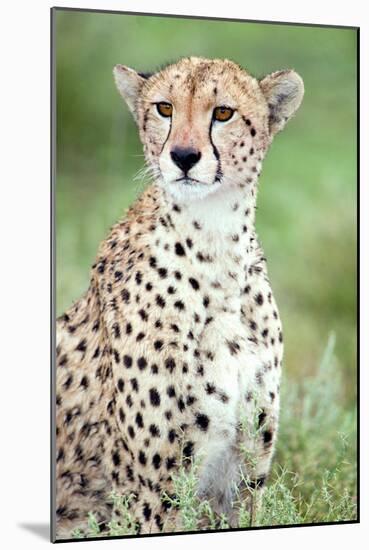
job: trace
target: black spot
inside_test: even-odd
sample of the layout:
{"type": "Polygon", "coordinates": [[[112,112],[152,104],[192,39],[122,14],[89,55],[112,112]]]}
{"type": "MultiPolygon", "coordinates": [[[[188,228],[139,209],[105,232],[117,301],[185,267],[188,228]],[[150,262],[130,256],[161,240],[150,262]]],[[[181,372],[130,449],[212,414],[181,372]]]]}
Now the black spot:
{"type": "Polygon", "coordinates": [[[194,290],[198,290],[200,287],[200,286],[197,280],[191,277],[189,279],[189,283],[190,283],[194,290]]]}
{"type": "Polygon", "coordinates": [[[143,309],[140,309],[138,312],[140,316],[143,321],[147,321],[148,320],[148,316],[147,312],[143,309]]]}
{"type": "Polygon", "coordinates": [[[263,304],[264,300],[263,295],[260,293],[258,293],[255,297],[255,302],[259,305],[261,306],[263,304]]]}
{"type": "Polygon", "coordinates": [[[66,354],[65,354],[60,358],[59,365],[59,366],[63,366],[67,364],[68,360],[68,358],[66,354]]]}
{"type": "Polygon", "coordinates": [[[189,406],[190,406],[198,400],[193,396],[189,395],[186,399],[186,405],[189,406]]]}
{"type": "Polygon", "coordinates": [[[117,270],[117,272],[116,270],[114,274],[115,280],[115,282],[119,282],[123,277],[123,273],[122,272],[117,270]]]}
{"type": "Polygon", "coordinates": [[[89,386],[89,381],[87,376],[83,376],[81,380],[80,385],[81,386],[85,389],[89,386]]]}
{"type": "Polygon", "coordinates": [[[154,349],[158,351],[162,349],[163,345],[163,341],[161,340],[156,340],[154,343],[154,349]]]}
{"type": "Polygon", "coordinates": [[[130,380],[133,391],[137,392],[138,394],[138,383],[136,378],[131,378],[131,380],[130,380]]]}
{"type": "Polygon", "coordinates": [[[183,457],[187,459],[191,457],[193,455],[194,451],[194,446],[193,442],[189,441],[184,445],[183,450],[183,457]]]}
{"type": "Polygon", "coordinates": [[[159,268],[158,271],[159,276],[162,278],[166,278],[167,276],[167,269],[163,268],[159,268]]]}
{"type": "Polygon", "coordinates": [[[149,391],[150,399],[152,406],[156,407],[160,406],[160,402],[161,402],[160,396],[158,392],[155,388],[151,388],[149,391]]]}
{"type": "Polygon", "coordinates": [[[97,268],[98,273],[102,274],[103,272],[104,274],[105,266],[105,260],[101,260],[98,265],[97,268]]]}
{"type": "Polygon", "coordinates": [[[133,482],[134,480],[133,470],[131,466],[129,465],[126,466],[126,470],[127,478],[128,480],[133,482]]]}
{"type": "Polygon", "coordinates": [[[159,427],[154,424],[151,424],[149,428],[150,434],[154,437],[160,437],[160,432],[159,427]]]}
{"type": "Polygon", "coordinates": [[[186,253],[181,243],[177,242],[175,245],[175,253],[180,256],[184,256],[186,253]]]}
{"type": "Polygon", "coordinates": [[[184,303],[180,300],[179,300],[175,302],[174,303],[174,307],[181,311],[185,309],[185,307],[184,303]]]}
{"type": "Polygon", "coordinates": [[[125,415],[122,408],[119,408],[119,417],[121,422],[124,423],[125,421],[125,415]]]}
{"type": "Polygon", "coordinates": [[[167,394],[170,398],[175,397],[176,394],[175,389],[173,385],[169,386],[168,386],[167,390],[167,394]]]}
{"type": "Polygon", "coordinates": [[[201,376],[205,375],[204,374],[204,369],[203,365],[199,365],[196,370],[197,374],[201,376]]]}
{"type": "Polygon", "coordinates": [[[117,383],[118,389],[121,392],[125,391],[124,390],[124,382],[122,378],[119,378],[118,381],[118,385],[117,383]]]}
{"type": "Polygon", "coordinates": [[[169,470],[173,468],[175,466],[176,462],[176,458],[174,457],[167,457],[166,462],[166,466],[167,470],[169,470]]]}
{"type": "Polygon", "coordinates": [[[157,526],[160,531],[163,529],[163,523],[161,519],[161,516],[158,514],[156,514],[155,517],[155,522],[157,526]]]}
{"type": "Polygon", "coordinates": [[[131,438],[134,439],[135,435],[135,433],[134,429],[131,425],[129,426],[128,427],[128,433],[131,438]]]}
{"type": "Polygon", "coordinates": [[[159,469],[159,468],[161,464],[161,458],[160,454],[156,453],[153,457],[152,459],[152,463],[155,469],[159,469]]]}
{"type": "Polygon", "coordinates": [[[170,429],[168,433],[168,439],[170,443],[174,443],[175,439],[176,441],[177,434],[175,430],[174,429],[170,429]]]}
{"type": "Polygon", "coordinates": [[[255,137],[254,136],[256,135],[256,131],[255,128],[251,128],[250,132],[251,136],[255,137]]]}
{"type": "Polygon", "coordinates": [[[165,361],[165,368],[166,368],[172,373],[176,366],[175,361],[172,357],[167,357],[165,361]]]}
{"type": "Polygon", "coordinates": [[[143,418],[141,414],[142,413],[137,413],[136,416],[136,420],[135,418],[136,423],[139,428],[143,428],[144,424],[143,422],[143,418]]]}
{"type": "Polygon", "coordinates": [[[238,343],[234,341],[228,341],[227,339],[227,344],[230,351],[231,355],[238,355],[236,354],[240,351],[240,347],[238,343]]]}
{"type": "Polygon", "coordinates": [[[147,458],[145,454],[141,449],[139,452],[138,459],[141,465],[146,465],[147,461],[147,458]]]}
{"type": "Polygon", "coordinates": [[[118,323],[114,323],[112,327],[114,336],[116,339],[120,338],[121,334],[120,331],[120,327],[118,323]]]}
{"type": "Polygon", "coordinates": [[[160,295],[156,295],[156,301],[157,305],[161,307],[162,308],[164,308],[166,303],[164,299],[160,295]]]}
{"type": "Polygon", "coordinates": [[[258,416],[258,428],[260,428],[265,422],[265,420],[267,416],[265,412],[266,411],[262,411],[258,416]]]}
{"type": "Polygon", "coordinates": [[[206,392],[209,396],[210,395],[216,392],[216,388],[214,384],[208,382],[205,387],[206,392]]]}
{"type": "Polygon", "coordinates": [[[146,502],[145,501],[143,508],[143,513],[145,520],[145,521],[149,521],[151,517],[152,511],[148,503],[146,502]]]}
{"type": "Polygon", "coordinates": [[[203,299],[203,304],[206,309],[209,306],[210,300],[208,296],[205,296],[203,299]]]}
{"type": "Polygon", "coordinates": [[[136,340],[138,342],[142,340],[145,336],[145,333],[141,332],[140,331],[137,335],[136,340]]]}
{"type": "Polygon", "coordinates": [[[70,374],[66,380],[63,385],[64,389],[68,390],[71,385],[73,380],[73,376],[71,375],[70,374]]]}
{"type": "Polygon", "coordinates": [[[132,367],[132,357],[127,355],[124,355],[123,360],[124,365],[128,368],[132,367]]]}
{"type": "Polygon", "coordinates": [[[268,430],[267,430],[263,432],[263,441],[266,446],[272,441],[273,435],[272,431],[268,430]]]}
{"type": "Polygon", "coordinates": [[[207,431],[209,423],[209,419],[207,415],[200,413],[199,412],[196,416],[196,425],[203,431],[207,431]]]}
{"type": "Polygon", "coordinates": [[[82,339],[78,344],[76,348],[77,351],[85,352],[86,350],[86,339],[82,339]]]}
{"type": "Polygon", "coordinates": [[[112,454],[112,459],[115,466],[119,466],[121,462],[119,453],[118,451],[114,451],[112,454]]]}
{"type": "Polygon", "coordinates": [[[153,286],[149,281],[145,286],[145,287],[147,291],[151,291],[153,287],[153,286]]]}
{"type": "Polygon", "coordinates": [[[140,370],[142,370],[146,368],[147,364],[147,362],[145,358],[143,357],[141,357],[137,360],[137,364],[140,370]]]}

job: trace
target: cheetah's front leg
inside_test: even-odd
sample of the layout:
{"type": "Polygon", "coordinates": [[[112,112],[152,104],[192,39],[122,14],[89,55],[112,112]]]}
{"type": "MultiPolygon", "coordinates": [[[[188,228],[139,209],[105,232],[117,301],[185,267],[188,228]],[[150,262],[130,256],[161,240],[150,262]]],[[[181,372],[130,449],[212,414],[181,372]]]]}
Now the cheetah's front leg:
{"type": "Polygon", "coordinates": [[[270,366],[272,358],[267,348],[261,348],[252,341],[250,332],[234,313],[222,313],[204,332],[201,340],[202,348],[200,360],[206,379],[200,399],[204,413],[210,420],[206,433],[198,442],[199,454],[201,463],[198,493],[201,498],[209,500],[215,512],[226,515],[231,526],[237,527],[239,503],[246,500],[250,512],[255,499],[249,496],[261,491],[269,472],[277,433],[279,401],[277,392],[272,392],[275,375],[270,366]]]}

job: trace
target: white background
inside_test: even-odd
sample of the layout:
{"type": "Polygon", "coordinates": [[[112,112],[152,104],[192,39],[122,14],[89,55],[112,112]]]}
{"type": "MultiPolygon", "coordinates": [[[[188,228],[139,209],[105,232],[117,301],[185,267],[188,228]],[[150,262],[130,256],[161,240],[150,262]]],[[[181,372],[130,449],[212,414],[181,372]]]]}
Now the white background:
{"type": "MultiPolygon", "coordinates": [[[[1,470],[0,503],[0,542],[3,548],[26,548],[32,550],[48,544],[49,494],[49,237],[49,8],[54,4],[48,0],[4,1],[0,13],[0,106],[1,110],[0,125],[1,152],[0,171],[0,391],[1,419],[0,444],[1,470]]],[[[362,293],[361,322],[363,330],[361,363],[362,367],[361,386],[362,390],[361,421],[363,426],[361,455],[362,469],[361,525],[309,527],[253,532],[182,536],[113,541],[85,542],[77,548],[126,548],[162,550],[192,546],[268,548],[315,548],[332,547],[336,550],[351,547],[362,548],[369,537],[368,522],[369,510],[368,487],[368,383],[368,293],[365,282],[369,280],[367,255],[368,215],[368,111],[369,101],[368,78],[368,42],[368,16],[365,12],[365,2],[275,0],[271,1],[239,2],[231,0],[217,4],[213,1],[124,1],[61,1],[61,6],[82,7],[269,20],[361,26],[362,57],[361,62],[361,104],[362,151],[361,198],[363,251],[362,256],[362,293]]]]}

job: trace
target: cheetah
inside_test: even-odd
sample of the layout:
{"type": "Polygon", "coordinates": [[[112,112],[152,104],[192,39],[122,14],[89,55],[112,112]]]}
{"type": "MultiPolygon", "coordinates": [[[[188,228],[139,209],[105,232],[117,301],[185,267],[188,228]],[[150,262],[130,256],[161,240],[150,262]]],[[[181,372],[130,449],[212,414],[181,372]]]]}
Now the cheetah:
{"type": "Polygon", "coordinates": [[[87,292],[57,319],[56,372],[56,519],[58,538],[70,538],[73,528],[85,529],[88,512],[93,511],[102,525],[112,516],[108,494],[131,495],[130,510],[141,534],[181,529],[180,511],[163,500],[162,494],[173,494],[173,480],[181,467],[187,468],[198,460],[198,498],[208,500],[217,514],[224,514],[232,525],[236,525],[236,491],[261,494],[267,478],[277,437],[283,340],[281,322],[268,277],[266,260],[255,230],[257,184],[265,155],[274,137],[299,108],[305,90],[301,77],[293,70],[276,71],[258,80],[231,60],[188,57],[165,67],[155,73],[145,75],[123,65],[114,66],[115,84],[136,121],[152,181],[100,245],[87,292]],[[251,450],[257,459],[248,464],[241,449],[251,450]],[[246,428],[257,420],[256,440],[246,428]]]}

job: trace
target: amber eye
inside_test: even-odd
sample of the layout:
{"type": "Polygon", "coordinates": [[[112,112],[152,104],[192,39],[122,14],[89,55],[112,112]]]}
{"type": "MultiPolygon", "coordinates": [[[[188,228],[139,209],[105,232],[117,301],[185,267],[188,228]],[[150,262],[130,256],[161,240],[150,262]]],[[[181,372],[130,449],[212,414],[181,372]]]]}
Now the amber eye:
{"type": "Polygon", "coordinates": [[[164,117],[171,117],[172,115],[173,108],[171,104],[169,103],[161,102],[156,104],[159,114],[164,117]]]}
{"type": "Polygon", "coordinates": [[[233,115],[234,111],[234,110],[229,107],[224,106],[220,106],[215,108],[213,114],[213,118],[218,121],[224,122],[230,120],[233,115]]]}

